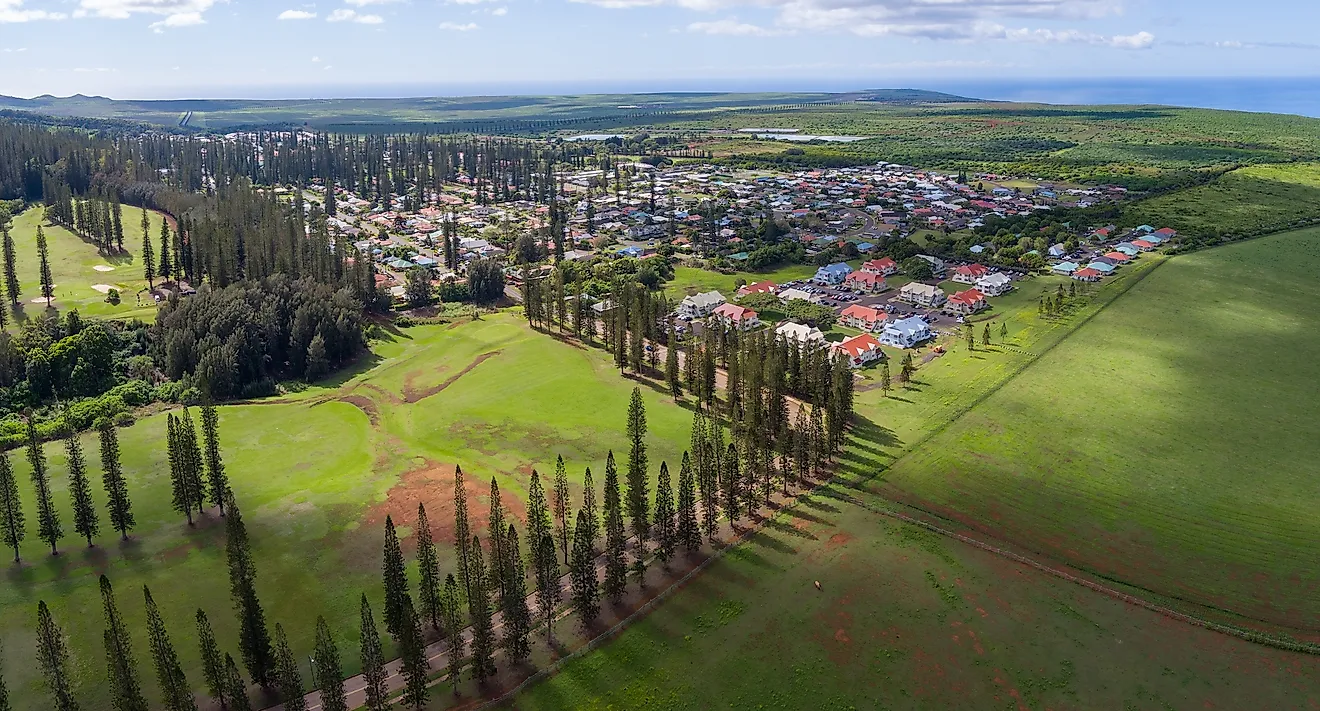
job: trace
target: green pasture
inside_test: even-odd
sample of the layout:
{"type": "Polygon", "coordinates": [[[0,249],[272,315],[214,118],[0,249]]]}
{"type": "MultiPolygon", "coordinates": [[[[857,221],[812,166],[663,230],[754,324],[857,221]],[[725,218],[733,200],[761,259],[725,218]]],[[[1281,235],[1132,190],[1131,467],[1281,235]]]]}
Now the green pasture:
{"type": "MultiPolygon", "coordinates": [[[[379,568],[384,516],[394,515],[410,558],[417,503],[425,503],[440,543],[443,568],[452,568],[452,466],[460,463],[471,480],[469,502],[475,533],[486,539],[489,480],[498,479],[506,507],[520,520],[532,467],[552,478],[555,455],[565,456],[577,506],[584,467],[591,466],[599,489],[608,449],[626,461],[625,415],[633,381],[621,378],[603,351],[570,346],[528,329],[516,314],[502,313],[461,325],[426,326],[399,331],[375,347],[377,358],[336,382],[281,399],[221,407],[222,453],[252,538],[259,572],[258,587],[270,623],[284,623],[300,660],[311,651],[316,615],[325,615],[338,635],[349,672],[357,666],[357,598],[364,590],[377,602],[381,597],[379,568]]],[[[103,572],[114,582],[145,674],[149,674],[141,585],[152,587],[195,689],[202,687],[192,615],[199,606],[208,610],[223,648],[236,654],[237,631],[228,592],[221,521],[212,514],[191,530],[171,508],[163,414],[145,418],[119,433],[138,523],[131,542],[122,545],[114,534],[102,534],[93,550],[71,537],[63,540],[59,557],[51,557],[35,535],[35,512],[23,451],[10,452],[29,516],[29,538],[22,547],[23,566],[3,565],[6,582],[0,589],[0,635],[4,638],[3,667],[17,708],[43,708],[47,698],[32,659],[37,600],[46,600],[68,634],[78,698],[89,708],[108,708],[101,640],[102,621],[96,578],[103,572]]],[[[653,477],[663,459],[676,468],[689,437],[690,413],[646,386],[653,477]]],[[[57,505],[68,529],[71,521],[62,445],[48,445],[57,505]]],[[[100,475],[95,436],[82,438],[97,482],[100,475]]],[[[94,495],[103,510],[104,496],[97,485],[94,495]]]]}
{"type": "Polygon", "coordinates": [[[1320,229],[1278,235],[1175,258],[1118,299],[1091,322],[937,436],[895,463],[884,475],[883,494],[1178,604],[1229,616],[1232,621],[1313,636],[1320,623],[1320,573],[1314,553],[1319,534],[1320,481],[1314,475],[1320,373],[1314,357],[1320,295],[1313,276],[1320,261],[1320,229]]]}
{"type": "Polygon", "coordinates": [[[1175,192],[1139,202],[1129,208],[1131,218],[1154,224],[1166,225],[1197,235],[1253,236],[1320,220],[1320,162],[1276,165],[1255,165],[1230,172],[1209,184],[1175,192]]]}
{"type": "MultiPolygon", "coordinates": [[[[37,207],[26,211],[14,218],[10,233],[15,244],[16,267],[21,289],[21,306],[25,314],[37,314],[47,306],[41,292],[39,260],[36,244],[36,228],[40,222],[47,240],[50,264],[55,290],[52,305],[62,312],[76,307],[83,315],[113,318],[152,318],[155,308],[145,293],[139,306],[137,293],[147,287],[139,257],[142,241],[139,209],[124,207],[123,214],[126,253],[102,255],[94,245],[61,226],[51,225],[44,221],[44,208],[37,207]],[[105,302],[106,295],[94,289],[95,284],[119,288],[121,304],[115,307],[105,302]],[[97,271],[96,266],[111,267],[112,271],[97,271]]],[[[158,250],[161,219],[160,213],[149,212],[152,247],[158,250]]]]}

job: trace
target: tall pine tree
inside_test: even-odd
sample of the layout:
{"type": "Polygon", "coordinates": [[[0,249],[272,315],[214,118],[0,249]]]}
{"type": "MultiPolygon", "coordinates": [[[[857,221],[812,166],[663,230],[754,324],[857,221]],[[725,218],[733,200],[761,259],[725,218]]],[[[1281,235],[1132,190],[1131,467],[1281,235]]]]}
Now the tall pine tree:
{"type": "Polygon", "coordinates": [[[69,488],[72,501],[74,530],[86,540],[89,547],[93,545],[93,539],[99,532],[99,520],[91,494],[91,489],[86,470],[86,462],[76,432],[71,428],[67,428],[65,440],[66,458],[69,474],[69,488]]]}
{"type": "Polygon", "coordinates": [[[621,601],[626,585],[627,566],[625,560],[626,536],[620,498],[619,481],[611,450],[607,455],[604,489],[604,508],[605,550],[606,562],[603,589],[606,596],[615,604],[621,601]]]}
{"type": "Polygon", "coordinates": [[[343,686],[343,674],[339,651],[324,616],[318,616],[316,626],[315,646],[313,670],[313,682],[319,693],[321,711],[349,711],[343,686]]]}
{"type": "Polygon", "coordinates": [[[42,297],[46,299],[47,309],[51,308],[54,291],[54,284],[49,261],[48,244],[42,228],[39,224],[36,231],[36,240],[39,262],[39,273],[42,297]]]}
{"type": "Polygon", "coordinates": [[[578,521],[586,523],[585,536],[594,553],[598,542],[600,524],[597,505],[596,493],[593,476],[588,466],[585,471],[583,485],[583,500],[578,521]]]}
{"type": "Polygon", "coordinates": [[[0,452],[0,536],[5,546],[13,550],[15,564],[20,562],[20,545],[26,536],[25,518],[15,476],[7,453],[0,452]]]}
{"type": "Polygon", "coordinates": [[[6,294],[11,304],[15,306],[19,304],[21,296],[20,282],[17,273],[15,247],[9,230],[6,226],[3,230],[3,264],[6,294]]]}
{"type": "Polygon", "coordinates": [[[148,707],[142,691],[128,629],[118,609],[112,586],[107,576],[101,575],[99,581],[106,626],[103,637],[112,704],[116,711],[147,711],[148,707]]]}
{"type": "Polygon", "coordinates": [[[517,533],[514,525],[510,523],[504,536],[505,546],[506,571],[504,575],[505,583],[500,602],[503,624],[503,647],[510,660],[515,663],[523,662],[530,654],[529,634],[531,625],[530,612],[527,605],[526,571],[521,552],[517,533]]]}
{"type": "Polygon", "coordinates": [[[385,539],[383,555],[384,617],[387,631],[398,642],[404,627],[405,608],[409,595],[407,578],[400,544],[392,518],[388,515],[385,522],[385,539]]]}
{"type": "MultiPolygon", "coordinates": [[[[630,445],[628,467],[626,476],[627,496],[627,514],[631,523],[632,529],[640,544],[645,542],[649,536],[649,520],[648,461],[646,443],[647,426],[645,408],[639,387],[634,387],[628,410],[626,430],[630,445]]],[[[639,561],[643,554],[639,552],[639,561]]]]}
{"type": "Polygon", "coordinates": [[[180,436],[180,425],[178,419],[172,414],[167,414],[167,457],[169,465],[172,497],[171,501],[174,510],[185,515],[189,526],[193,526],[192,508],[196,499],[194,492],[190,488],[190,481],[180,436]]]}
{"type": "Polygon", "coordinates": [[[107,495],[110,522],[114,530],[120,533],[122,540],[127,540],[129,531],[133,529],[136,524],[124,474],[120,461],[120,451],[115,426],[107,417],[98,422],[98,429],[100,448],[100,458],[103,472],[102,479],[103,487],[107,495]]]}
{"type": "Polygon", "coordinates": [[[463,627],[459,586],[453,574],[449,574],[446,579],[444,594],[445,628],[449,642],[448,653],[448,677],[456,694],[459,681],[459,675],[465,654],[465,639],[462,634],[463,627]]]}
{"type": "Polygon", "coordinates": [[[47,605],[44,601],[39,601],[37,635],[37,661],[54,705],[50,708],[56,711],[76,711],[80,708],[73,696],[72,689],[72,682],[69,676],[69,652],[63,631],[53,619],[47,605]]]}
{"type": "Polygon", "coordinates": [[[229,692],[228,678],[223,660],[210,621],[203,609],[199,608],[196,612],[195,616],[199,647],[199,654],[202,665],[203,676],[210,696],[224,709],[228,708],[229,692]]]}
{"type": "Polygon", "coordinates": [[[427,678],[430,668],[425,652],[425,645],[421,633],[419,620],[409,598],[405,603],[402,637],[400,642],[401,662],[401,673],[404,679],[404,690],[400,700],[402,705],[411,707],[416,711],[422,711],[427,702],[428,690],[427,678]]]}
{"type": "Polygon", "coordinates": [[[27,423],[27,456],[31,469],[31,478],[36,498],[38,521],[38,537],[50,546],[53,555],[58,555],[57,543],[64,535],[59,515],[54,505],[45,455],[33,419],[29,417],[27,423]]]}
{"type": "Polygon", "coordinates": [[[441,584],[438,555],[424,504],[419,503],[417,527],[417,550],[419,574],[419,600],[421,604],[421,614],[434,630],[440,630],[442,625],[441,592],[441,584]]]}
{"type": "Polygon", "coordinates": [[[679,487],[676,510],[676,523],[675,530],[677,541],[690,553],[699,549],[701,545],[701,533],[696,508],[697,502],[695,478],[689,454],[686,450],[683,455],[679,478],[679,487]]]}
{"type": "Polygon", "coordinates": [[[255,590],[256,570],[244,521],[231,490],[226,490],[226,551],[232,597],[239,619],[241,656],[252,680],[265,688],[273,681],[275,662],[263,609],[255,590]]]}
{"type": "Polygon", "coordinates": [[[455,520],[455,549],[458,571],[458,581],[466,595],[471,595],[471,590],[469,570],[469,548],[471,536],[468,513],[466,485],[464,476],[460,466],[455,466],[454,500],[455,520]]]}
{"type": "Polygon", "coordinates": [[[565,566],[569,563],[569,548],[571,535],[570,500],[569,486],[563,459],[561,455],[557,457],[553,493],[553,506],[556,525],[556,531],[565,566]]]}
{"type": "Polygon", "coordinates": [[[225,670],[228,682],[228,688],[227,697],[231,711],[251,711],[246,685],[232,656],[225,653],[225,670]]]}
{"type": "Polygon", "coordinates": [[[291,651],[285,631],[280,623],[275,623],[275,676],[277,689],[283,704],[283,711],[307,711],[304,687],[297,660],[291,651]]]}
{"type": "Polygon", "coordinates": [[[149,282],[149,288],[154,288],[154,278],[156,278],[154,249],[151,242],[150,227],[148,213],[143,207],[141,217],[141,225],[143,236],[141,260],[143,264],[143,278],[149,282]]]}
{"type": "Polygon", "coordinates": [[[469,599],[469,615],[473,628],[472,651],[472,677],[482,684],[495,673],[494,655],[495,644],[491,610],[480,541],[477,537],[473,537],[470,550],[470,573],[473,593],[469,599]]]}
{"type": "Polygon", "coordinates": [[[575,529],[572,559],[570,565],[571,586],[573,606],[584,628],[589,628],[599,614],[599,585],[596,571],[594,546],[586,533],[587,529],[584,519],[584,512],[579,511],[577,525],[575,529]]]}
{"type": "Polygon", "coordinates": [[[389,707],[389,695],[386,683],[387,675],[385,668],[381,640],[367,596],[363,594],[360,601],[360,661],[364,683],[365,707],[370,711],[386,711],[389,707]]]}
{"type": "Polygon", "coordinates": [[[534,568],[540,564],[537,558],[540,554],[539,547],[541,539],[552,534],[550,515],[547,503],[538,473],[533,469],[530,480],[527,513],[527,525],[528,529],[526,535],[527,544],[534,568]]]}
{"type": "Polygon", "coordinates": [[[170,711],[196,711],[196,703],[163,620],[149,589],[145,586],[143,587],[151,652],[158,682],[166,708],[170,711]]]}
{"type": "Polygon", "coordinates": [[[224,517],[224,493],[228,486],[227,477],[220,451],[218,431],[218,413],[215,405],[207,403],[202,406],[202,426],[205,450],[205,468],[207,487],[211,505],[219,507],[220,516],[224,517]]]}
{"type": "Polygon", "coordinates": [[[656,495],[654,523],[656,537],[658,545],[657,553],[663,563],[667,566],[669,561],[673,557],[677,543],[677,537],[675,517],[675,506],[671,478],[666,462],[662,461],[656,495]]]}
{"type": "Polygon", "coordinates": [[[505,521],[505,513],[497,480],[492,476],[490,487],[487,539],[490,543],[490,564],[487,570],[487,580],[492,592],[497,595],[502,595],[505,587],[505,547],[504,543],[505,521]]]}

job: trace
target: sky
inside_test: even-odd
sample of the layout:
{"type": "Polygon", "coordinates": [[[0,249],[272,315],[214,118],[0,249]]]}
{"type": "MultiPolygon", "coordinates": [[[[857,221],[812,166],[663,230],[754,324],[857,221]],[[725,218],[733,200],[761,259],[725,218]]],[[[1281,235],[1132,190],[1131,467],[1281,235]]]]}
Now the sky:
{"type": "Polygon", "coordinates": [[[0,0],[0,94],[16,96],[91,94],[122,98],[283,98],[492,93],[751,89],[808,90],[943,86],[958,80],[1155,77],[1283,77],[1320,75],[1320,3],[1315,0],[893,0],[209,0],[0,0]]]}

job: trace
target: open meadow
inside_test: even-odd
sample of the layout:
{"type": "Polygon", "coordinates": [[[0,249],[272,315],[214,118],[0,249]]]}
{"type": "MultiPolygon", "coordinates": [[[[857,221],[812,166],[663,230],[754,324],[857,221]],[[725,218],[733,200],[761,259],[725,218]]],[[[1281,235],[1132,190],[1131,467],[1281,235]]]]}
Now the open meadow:
{"type": "Polygon", "coordinates": [[[1314,641],[1320,638],[1320,568],[1315,553],[1320,536],[1320,482],[1314,471],[1320,374],[1314,358],[1320,296],[1312,277],[1320,259],[1320,229],[1278,235],[1175,258],[1126,293],[1090,323],[934,438],[898,461],[884,475],[879,492],[927,512],[1201,613],[1314,641]]]}
{"type": "MultiPolygon", "coordinates": [[[[425,503],[439,544],[442,569],[452,570],[453,466],[461,463],[467,476],[473,532],[486,539],[489,481],[498,479],[506,508],[521,522],[532,468],[552,478],[556,454],[565,457],[576,506],[584,468],[590,465],[600,488],[607,450],[626,456],[625,415],[633,381],[621,378],[604,352],[566,344],[529,329],[516,313],[502,313],[458,325],[422,326],[397,332],[375,346],[376,359],[325,387],[311,387],[289,398],[220,407],[220,430],[226,466],[253,541],[260,593],[270,623],[284,623],[299,660],[311,651],[316,615],[326,615],[344,652],[346,672],[356,673],[358,597],[364,591],[378,604],[381,596],[380,561],[385,516],[394,516],[411,560],[417,503],[425,503]]],[[[92,550],[73,538],[64,539],[59,557],[52,557],[33,536],[22,546],[23,566],[4,564],[5,585],[0,586],[0,625],[6,674],[17,708],[35,708],[46,699],[33,658],[37,600],[46,600],[69,636],[79,698],[91,708],[107,708],[97,577],[102,572],[113,580],[140,658],[147,652],[140,585],[150,585],[174,636],[190,680],[200,689],[201,681],[192,618],[197,606],[208,610],[222,647],[234,651],[238,634],[228,592],[222,523],[212,515],[191,530],[171,507],[163,414],[144,418],[119,434],[138,522],[132,541],[121,545],[113,534],[103,535],[92,550]]],[[[653,477],[663,459],[676,466],[687,441],[691,414],[645,386],[653,477]]],[[[55,499],[67,525],[70,515],[62,445],[47,445],[55,485],[55,499]]],[[[10,453],[30,515],[34,516],[26,461],[20,451],[10,453]]],[[[83,445],[99,478],[95,436],[84,436],[83,445]]],[[[105,503],[99,484],[93,492],[99,507],[105,503]]]]}

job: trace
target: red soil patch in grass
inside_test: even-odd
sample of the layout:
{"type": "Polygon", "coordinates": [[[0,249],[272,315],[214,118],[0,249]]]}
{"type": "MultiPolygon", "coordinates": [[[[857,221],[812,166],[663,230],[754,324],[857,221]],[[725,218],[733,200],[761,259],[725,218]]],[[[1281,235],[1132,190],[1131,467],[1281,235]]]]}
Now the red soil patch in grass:
{"type": "Polygon", "coordinates": [[[367,397],[359,395],[345,395],[337,400],[354,406],[366,414],[370,424],[373,428],[379,427],[380,421],[379,409],[375,402],[367,397]]]}
{"type": "MultiPolygon", "coordinates": [[[[454,505],[455,475],[454,466],[428,461],[420,467],[405,472],[397,483],[388,491],[386,500],[370,508],[367,512],[364,523],[368,526],[379,526],[389,516],[397,526],[416,527],[419,504],[425,505],[433,537],[439,543],[453,543],[455,539],[455,512],[454,505]]],[[[467,503],[470,534],[486,537],[489,524],[489,509],[488,484],[465,474],[464,481],[467,503]]],[[[516,497],[502,490],[501,499],[506,512],[506,521],[519,524],[526,519],[525,505],[516,497]]]]}
{"type": "Polygon", "coordinates": [[[844,546],[851,542],[855,538],[844,530],[831,536],[828,540],[826,546],[826,551],[832,551],[844,546]]]}
{"type": "Polygon", "coordinates": [[[415,404],[421,400],[432,396],[444,390],[485,361],[501,353],[501,351],[497,350],[478,356],[475,360],[460,371],[447,379],[439,385],[425,388],[415,388],[413,382],[420,374],[416,372],[407,373],[404,378],[403,401],[408,404],[415,404]]]}

